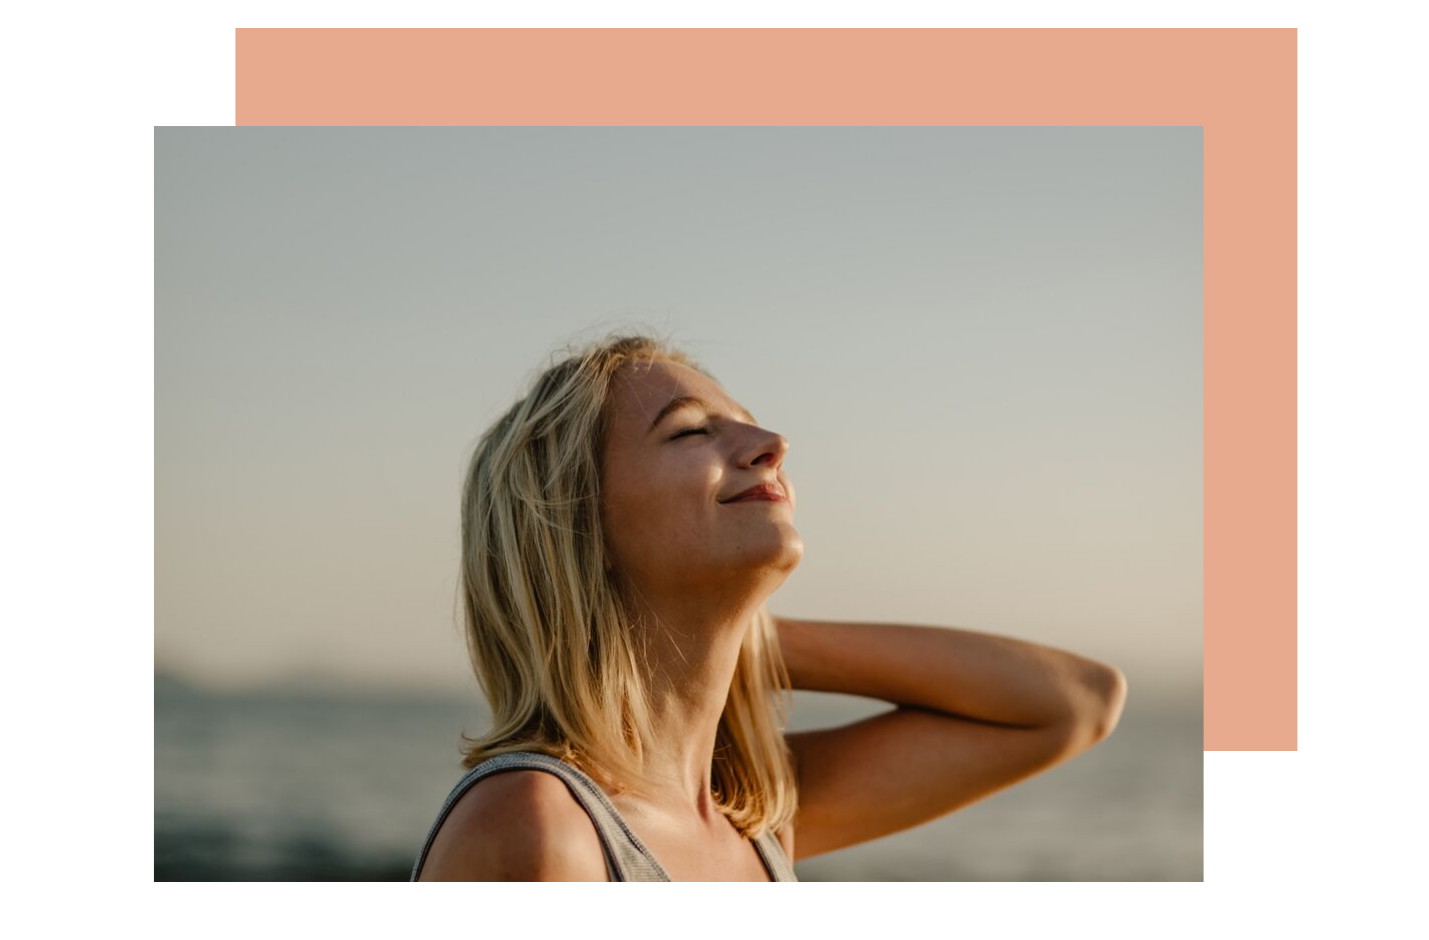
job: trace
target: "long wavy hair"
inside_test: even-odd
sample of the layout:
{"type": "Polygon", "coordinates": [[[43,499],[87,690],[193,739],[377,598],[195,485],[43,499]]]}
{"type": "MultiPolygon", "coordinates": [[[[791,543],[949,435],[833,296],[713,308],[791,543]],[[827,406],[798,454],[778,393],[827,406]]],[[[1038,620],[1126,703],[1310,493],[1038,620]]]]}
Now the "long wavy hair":
{"type": "MultiPolygon", "coordinates": [[[[465,473],[461,514],[461,582],[468,653],[493,717],[492,728],[479,738],[462,735],[463,766],[469,768],[505,752],[543,752],[612,782],[616,792],[651,793],[642,757],[653,744],[648,624],[637,622],[616,580],[601,531],[599,462],[609,429],[609,402],[614,374],[625,362],[673,361],[712,375],[665,340],[637,334],[612,336],[579,349],[559,351],[526,393],[481,436],[465,473]]],[[[761,604],[744,637],[717,733],[711,769],[713,797],[742,835],[755,839],[792,821],[798,804],[795,768],[785,740],[791,685],[771,613],[761,604]]]]}

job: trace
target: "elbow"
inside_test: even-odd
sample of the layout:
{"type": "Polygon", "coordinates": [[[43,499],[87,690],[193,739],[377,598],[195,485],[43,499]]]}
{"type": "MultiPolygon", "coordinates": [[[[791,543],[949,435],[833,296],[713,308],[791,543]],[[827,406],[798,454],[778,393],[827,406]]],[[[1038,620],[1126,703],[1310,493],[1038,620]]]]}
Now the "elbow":
{"type": "Polygon", "coordinates": [[[1119,722],[1127,696],[1127,680],[1120,670],[1104,664],[1096,663],[1083,670],[1073,695],[1069,697],[1068,714],[1064,721],[1076,743],[1074,750],[1083,750],[1095,745],[1111,735],[1119,722]]]}
{"type": "Polygon", "coordinates": [[[1101,666],[1087,681],[1089,705],[1089,720],[1094,744],[1108,737],[1115,729],[1123,711],[1127,695],[1127,680],[1120,670],[1110,666],[1101,666]]]}

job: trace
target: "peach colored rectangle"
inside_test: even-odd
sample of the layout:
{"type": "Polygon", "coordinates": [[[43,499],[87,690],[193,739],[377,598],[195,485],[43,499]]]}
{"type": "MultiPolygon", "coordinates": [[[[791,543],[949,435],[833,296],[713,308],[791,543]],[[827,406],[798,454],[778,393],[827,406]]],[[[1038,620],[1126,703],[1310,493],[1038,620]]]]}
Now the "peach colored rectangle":
{"type": "Polygon", "coordinates": [[[1292,29],[970,29],[499,29],[377,30],[237,29],[237,125],[500,125],[703,126],[1198,125],[1204,127],[1204,533],[1204,747],[1208,750],[1297,750],[1296,447],[1296,30],[1292,29]]]}

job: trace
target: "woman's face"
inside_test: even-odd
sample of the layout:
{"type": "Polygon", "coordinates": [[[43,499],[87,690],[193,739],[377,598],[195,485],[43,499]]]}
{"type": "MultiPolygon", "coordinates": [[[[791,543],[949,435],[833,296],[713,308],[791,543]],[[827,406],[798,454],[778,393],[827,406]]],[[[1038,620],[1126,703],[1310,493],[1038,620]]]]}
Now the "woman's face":
{"type": "Polygon", "coordinates": [[[609,402],[610,429],[602,456],[602,523],[615,572],[646,595],[682,599],[690,591],[711,590],[771,594],[803,558],[803,543],[793,524],[795,493],[781,466],[789,445],[783,436],[763,428],[714,381],[694,368],[661,360],[654,363],[628,363],[617,373],[609,402]],[[732,497],[765,482],[783,491],[785,501],[748,499],[726,503],[732,497]],[[709,407],[692,401],[670,407],[679,398],[698,399],[709,407]]]}

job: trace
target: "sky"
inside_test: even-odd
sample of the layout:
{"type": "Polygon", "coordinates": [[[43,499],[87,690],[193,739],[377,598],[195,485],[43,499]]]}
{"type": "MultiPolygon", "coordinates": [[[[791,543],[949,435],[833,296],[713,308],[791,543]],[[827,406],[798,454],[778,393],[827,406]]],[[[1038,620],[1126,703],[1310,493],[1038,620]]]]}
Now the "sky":
{"type": "Polygon", "coordinates": [[[481,432],[520,395],[554,350],[623,329],[665,333],[791,445],[783,467],[796,488],[805,559],[768,603],[777,616],[965,627],[1050,644],[1119,666],[1136,688],[1199,688],[1202,674],[1202,139],[1201,127],[676,127],[308,128],[156,128],[155,667],[217,689],[297,681],[468,694],[474,687],[461,635],[457,572],[461,473],[481,432]]]}

